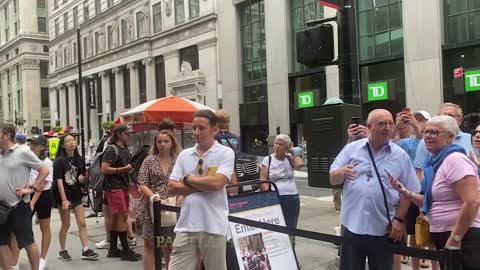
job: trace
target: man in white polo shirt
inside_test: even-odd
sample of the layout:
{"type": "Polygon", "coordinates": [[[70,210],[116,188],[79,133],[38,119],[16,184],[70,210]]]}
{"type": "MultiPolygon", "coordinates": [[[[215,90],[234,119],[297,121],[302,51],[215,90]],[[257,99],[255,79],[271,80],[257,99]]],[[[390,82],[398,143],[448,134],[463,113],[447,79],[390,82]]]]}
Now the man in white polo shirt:
{"type": "Polygon", "coordinates": [[[180,217],[175,228],[176,236],[173,245],[173,250],[169,266],[169,270],[195,270],[201,257],[207,270],[226,270],[226,238],[228,227],[228,201],[225,187],[229,182],[234,170],[234,162],[235,156],[233,150],[218,143],[214,138],[217,131],[215,114],[208,110],[200,110],[194,116],[193,124],[194,136],[197,144],[193,147],[182,151],[177,159],[169,181],[169,194],[183,196],[183,202],[180,217]]]}

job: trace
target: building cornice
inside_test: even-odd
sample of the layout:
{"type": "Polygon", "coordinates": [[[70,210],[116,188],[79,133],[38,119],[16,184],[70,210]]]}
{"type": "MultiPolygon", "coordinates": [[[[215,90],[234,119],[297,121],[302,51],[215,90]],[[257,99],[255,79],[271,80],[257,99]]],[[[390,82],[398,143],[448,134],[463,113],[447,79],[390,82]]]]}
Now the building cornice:
{"type": "Polygon", "coordinates": [[[7,43],[0,46],[0,54],[3,54],[4,49],[5,50],[10,50],[17,46],[21,43],[28,41],[45,41],[45,45],[48,45],[48,34],[22,34],[17,36],[12,40],[7,43]]]}
{"type": "Polygon", "coordinates": [[[20,62],[24,59],[38,59],[39,61],[46,60],[44,61],[49,61],[49,58],[48,53],[40,53],[28,52],[26,53],[22,53],[14,58],[12,59],[8,62],[1,64],[0,65],[0,70],[3,70],[9,67],[14,66],[17,64],[22,63],[20,62]]]}

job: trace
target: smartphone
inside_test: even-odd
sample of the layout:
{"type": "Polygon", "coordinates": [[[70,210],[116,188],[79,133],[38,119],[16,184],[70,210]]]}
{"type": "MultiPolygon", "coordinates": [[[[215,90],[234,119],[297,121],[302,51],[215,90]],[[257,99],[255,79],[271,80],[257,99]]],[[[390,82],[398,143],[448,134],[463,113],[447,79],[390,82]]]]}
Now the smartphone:
{"type": "Polygon", "coordinates": [[[407,114],[411,114],[412,112],[410,108],[404,108],[403,110],[402,108],[402,113],[407,114]]]}
{"type": "Polygon", "coordinates": [[[355,124],[357,127],[360,123],[360,119],[361,121],[360,117],[352,117],[351,120],[351,124],[355,124]]]}

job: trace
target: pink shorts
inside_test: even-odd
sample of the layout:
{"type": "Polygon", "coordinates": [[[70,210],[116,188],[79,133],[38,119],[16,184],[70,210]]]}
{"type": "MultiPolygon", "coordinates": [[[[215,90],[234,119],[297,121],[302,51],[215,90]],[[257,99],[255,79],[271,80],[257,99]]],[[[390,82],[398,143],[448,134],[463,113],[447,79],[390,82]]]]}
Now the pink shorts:
{"type": "Polygon", "coordinates": [[[129,210],[129,197],[128,190],[126,189],[121,189],[119,190],[115,190],[105,191],[105,195],[112,214],[116,214],[128,212],[129,210]]]}

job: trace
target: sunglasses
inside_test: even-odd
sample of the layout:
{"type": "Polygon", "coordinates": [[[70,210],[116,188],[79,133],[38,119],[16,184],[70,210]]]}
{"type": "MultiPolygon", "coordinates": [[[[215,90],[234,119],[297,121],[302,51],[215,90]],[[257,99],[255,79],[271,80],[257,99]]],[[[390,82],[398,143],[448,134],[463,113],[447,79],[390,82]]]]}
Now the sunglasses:
{"type": "Polygon", "coordinates": [[[198,161],[197,167],[198,171],[198,173],[200,176],[203,175],[203,159],[200,158],[198,161]]]}
{"type": "Polygon", "coordinates": [[[479,133],[480,133],[480,130],[473,129],[472,131],[471,129],[471,135],[474,136],[479,133]]]}

